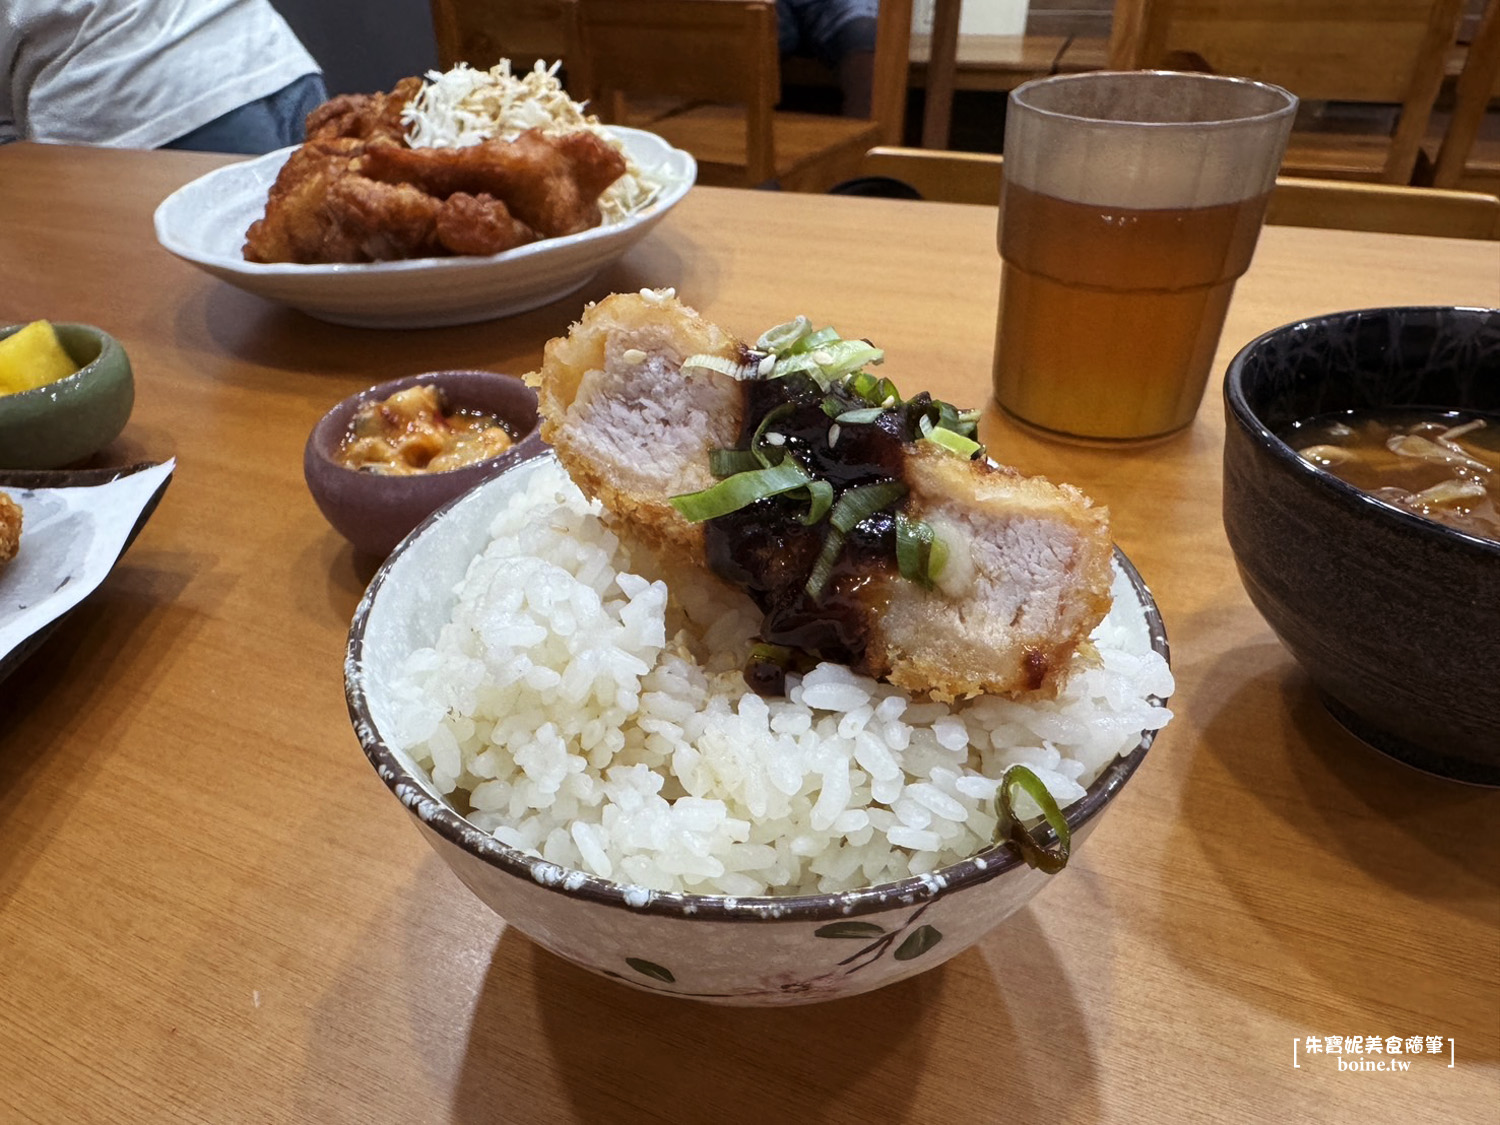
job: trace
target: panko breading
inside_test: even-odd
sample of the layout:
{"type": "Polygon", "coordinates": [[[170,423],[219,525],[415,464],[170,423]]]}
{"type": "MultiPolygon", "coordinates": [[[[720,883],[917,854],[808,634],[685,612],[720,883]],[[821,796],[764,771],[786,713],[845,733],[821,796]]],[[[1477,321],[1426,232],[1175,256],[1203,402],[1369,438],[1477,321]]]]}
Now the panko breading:
{"type": "Polygon", "coordinates": [[[724,516],[693,523],[672,500],[716,485],[709,458],[714,450],[747,449],[746,434],[772,415],[751,411],[751,402],[791,379],[755,377],[763,357],[664,293],[616,295],[590,307],[566,337],[549,342],[541,369],[527,378],[538,390],[543,435],[577,484],[642,539],[680,559],[691,559],[746,589],[765,614],[761,639],[831,659],[913,691],[948,699],[984,693],[1051,696],[1065,678],[1070,659],[1109,609],[1112,551],[1106,512],[1077,490],[952,452],[933,442],[890,437],[899,411],[926,408],[925,395],[841,427],[813,401],[809,426],[797,431],[810,408],[788,404],[771,430],[774,448],[795,448],[803,466],[827,464],[841,441],[848,457],[885,458],[862,477],[853,472],[837,483],[840,499],[872,479],[896,496],[837,540],[831,569],[820,583],[814,575],[833,535],[826,507],[818,527],[807,502],[764,498],[724,516]],[[934,580],[920,581],[898,572],[891,550],[904,523],[942,540],[946,559],[934,580]]]}
{"type": "Polygon", "coordinates": [[[0,566],[5,565],[15,558],[19,550],[22,522],[22,508],[7,494],[0,491],[0,566]]]}

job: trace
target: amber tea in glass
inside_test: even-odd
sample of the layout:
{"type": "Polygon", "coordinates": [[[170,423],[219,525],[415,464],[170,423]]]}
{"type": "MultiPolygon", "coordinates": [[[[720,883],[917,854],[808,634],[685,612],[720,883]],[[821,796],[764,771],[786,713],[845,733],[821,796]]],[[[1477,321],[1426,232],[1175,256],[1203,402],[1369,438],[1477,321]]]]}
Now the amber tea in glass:
{"type": "Polygon", "coordinates": [[[1235,282],[1249,266],[1297,101],[1277,86],[1218,76],[1144,71],[1063,76],[1025,84],[1011,94],[1005,137],[1005,177],[998,234],[1003,275],[994,370],[996,401],[1011,416],[1052,434],[1104,441],[1144,440],[1169,434],[1190,424],[1204,391],[1235,282]]]}

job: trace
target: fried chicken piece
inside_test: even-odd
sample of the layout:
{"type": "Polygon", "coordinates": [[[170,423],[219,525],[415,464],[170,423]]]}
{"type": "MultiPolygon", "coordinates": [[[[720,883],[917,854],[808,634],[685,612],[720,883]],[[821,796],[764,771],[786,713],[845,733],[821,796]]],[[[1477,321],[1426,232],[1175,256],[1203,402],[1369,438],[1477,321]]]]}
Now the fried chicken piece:
{"type": "Polygon", "coordinates": [[[339,140],[309,142],[292,154],[270,190],[265,216],[249,227],[244,252],[247,260],[259,262],[354,263],[431,256],[445,252],[437,233],[437,220],[444,203],[410,185],[380,183],[358,175],[353,169],[357,157],[365,151],[363,141],[339,140]]]}
{"type": "Polygon", "coordinates": [[[442,202],[436,221],[436,238],[444,249],[458,255],[488,255],[502,252],[536,239],[536,233],[512,216],[503,202],[483,194],[475,196],[460,192],[452,195],[442,202]]]}
{"type": "Polygon", "coordinates": [[[390,93],[339,95],[316,107],[306,116],[305,133],[307,140],[327,140],[346,138],[374,142],[404,143],[404,127],[401,121],[401,113],[407,103],[422,90],[423,80],[414,76],[402,79],[390,93]]]}
{"type": "Polygon", "coordinates": [[[541,369],[526,378],[538,391],[543,436],[584,492],[601,500],[626,529],[675,558],[692,560],[744,586],[766,614],[762,639],[801,647],[912,691],[949,699],[981,693],[1051,696],[1065,679],[1071,657],[1108,610],[1112,572],[1107,514],[1076,489],[955,455],[928,443],[901,443],[896,471],[908,490],[898,511],[908,519],[925,521],[950,549],[933,589],[902,577],[890,559],[844,549],[826,593],[808,596],[804,585],[827,528],[807,529],[766,500],[709,524],[688,522],[669,504],[670,497],[712,486],[708,454],[715,448],[734,448],[743,434],[750,383],[700,367],[682,371],[684,357],[707,352],[740,363],[744,347],[667,294],[650,293],[613,296],[589,308],[567,336],[548,343],[541,369]],[[723,538],[711,553],[707,534],[720,535],[725,519],[735,521],[734,549],[726,559],[723,538]]]}
{"type": "Polygon", "coordinates": [[[586,130],[551,139],[533,128],[511,141],[492,140],[458,149],[384,147],[372,148],[359,160],[358,170],[376,181],[413,183],[431,194],[445,199],[456,193],[487,195],[504,202],[510,213],[542,237],[556,237],[580,232],[598,225],[601,219],[597,196],[626,170],[623,156],[600,137],[586,130]]]}
{"type": "Polygon", "coordinates": [[[348,262],[358,260],[354,246],[337,235],[326,213],[325,203],[332,181],[347,174],[351,160],[364,149],[360,142],[345,139],[306,143],[290,155],[270,189],[264,216],[247,229],[244,256],[251,262],[348,262]]]}
{"type": "Polygon", "coordinates": [[[19,549],[23,515],[21,507],[4,492],[0,492],[0,568],[16,557],[19,549]]]}
{"type": "Polygon", "coordinates": [[[551,139],[532,129],[511,142],[491,141],[460,149],[408,148],[400,119],[403,107],[422,90],[422,79],[408,77],[387,94],[338,96],[313,110],[306,122],[308,141],[290,155],[269,192],[265,214],[247,229],[244,257],[257,263],[356,263],[449,254],[484,255],[502,252],[540,237],[557,237],[593,228],[602,220],[597,197],[626,170],[623,156],[598,135],[584,130],[551,139]]]}
{"type": "Polygon", "coordinates": [[[345,174],[334,178],[328,187],[324,213],[331,230],[331,243],[352,248],[353,256],[334,260],[358,262],[384,261],[433,256],[442,252],[437,233],[437,222],[444,203],[411,185],[380,183],[355,174],[345,174]]]}

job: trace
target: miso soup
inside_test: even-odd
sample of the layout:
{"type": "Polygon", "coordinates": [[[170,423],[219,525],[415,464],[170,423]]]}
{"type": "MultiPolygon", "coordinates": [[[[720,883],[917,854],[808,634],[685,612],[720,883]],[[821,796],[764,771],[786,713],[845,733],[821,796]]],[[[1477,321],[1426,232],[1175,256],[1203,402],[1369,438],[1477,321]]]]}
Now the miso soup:
{"type": "Polygon", "coordinates": [[[1395,410],[1345,412],[1298,422],[1280,436],[1306,460],[1388,504],[1429,518],[1473,535],[1500,542],[1500,415],[1399,408],[1395,410]]]}

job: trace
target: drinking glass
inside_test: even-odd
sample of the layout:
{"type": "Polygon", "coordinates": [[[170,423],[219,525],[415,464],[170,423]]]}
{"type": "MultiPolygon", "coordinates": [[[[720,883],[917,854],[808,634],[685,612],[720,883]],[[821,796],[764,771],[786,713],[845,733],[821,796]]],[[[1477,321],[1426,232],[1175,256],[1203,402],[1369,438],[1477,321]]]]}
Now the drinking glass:
{"type": "Polygon", "coordinates": [[[1037,80],[1018,87],[1009,99],[1004,146],[1004,178],[998,236],[1003,273],[994,370],[995,399],[1009,415],[1050,434],[1105,442],[1153,439],[1190,424],[1202,398],[1234,285],[1249,265],[1295,112],[1297,98],[1280,87],[1238,78],[1155,71],[1085,73],[1037,80]]]}

